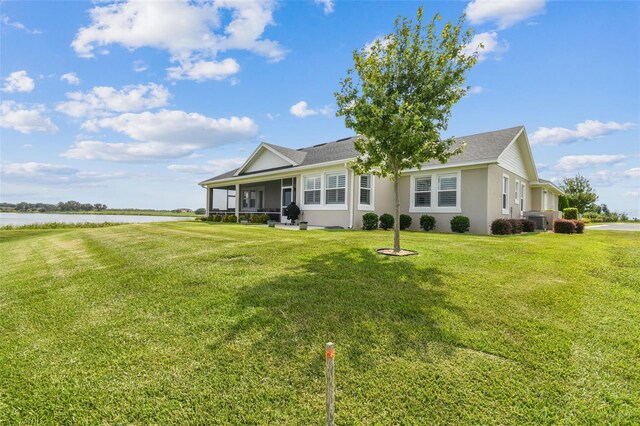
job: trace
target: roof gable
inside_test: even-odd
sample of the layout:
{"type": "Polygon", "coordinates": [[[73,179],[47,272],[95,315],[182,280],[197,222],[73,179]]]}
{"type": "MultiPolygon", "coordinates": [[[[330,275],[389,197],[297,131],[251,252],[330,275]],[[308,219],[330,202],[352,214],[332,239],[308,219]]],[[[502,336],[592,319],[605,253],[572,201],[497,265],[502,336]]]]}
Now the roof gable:
{"type": "Polygon", "coordinates": [[[498,158],[498,164],[502,167],[521,177],[525,178],[530,181],[538,181],[538,176],[535,164],[527,137],[523,127],[514,139],[503,151],[498,158]]]}
{"type": "Polygon", "coordinates": [[[297,151],[282,147],[265,143],[261,143],[258,147],[245,162],[242,166],[235,171],[234,175],[237,176],[246,173],[253,173],[287,167],[296,166],[300,164],[298,160],[305,159],[297,151]]]}

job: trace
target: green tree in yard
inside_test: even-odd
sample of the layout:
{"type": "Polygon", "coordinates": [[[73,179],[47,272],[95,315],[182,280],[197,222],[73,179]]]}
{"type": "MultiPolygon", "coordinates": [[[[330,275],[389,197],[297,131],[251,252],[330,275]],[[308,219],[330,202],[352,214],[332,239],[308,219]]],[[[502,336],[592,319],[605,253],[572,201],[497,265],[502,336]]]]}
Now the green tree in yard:
{"type": "Polygon", "coordinates": [[[448,22],[439,30],[435,24],[443,18],[437,13],[427,25],[423,24],[423,8],[419,7],[415,24],[407,18],[396,18],[394,32],[376,41],[370,46],[353,53],[354,69],[348,69],[346,78],[341,81],[341,91],[334,94],[339,108],[336,115],[345,117],[345,124],[362,137],[354,144],[360,155],[349,165],[357,174],[372,173],[378,176],[391,178],[394,183],[395,202],[394,241],[394,251],[400,251],[398,179],[406,168],[420,168],[423,163],[435,159],[445,164],[451,156],[461,153],[461,148],[451,149],[453,138],[441,139],[440,132],[446,130],[452,106],[464,96],[468,88],[464,86],[465,74],[477,61],[476,53],[469,54],[466,47],[471,39],[472,30],[463,30],[464,15],[455,23],[448,22]]]}
{"type": "Polygon", "coordinates": [[[571,207],[576,207],[581,214],[593,207],[594,204],[597,200],[599,198],[591,186],[589,180],[578,173],[576,176],[571,178],[565,177],[560,187],[565,193],[571,207]]]}

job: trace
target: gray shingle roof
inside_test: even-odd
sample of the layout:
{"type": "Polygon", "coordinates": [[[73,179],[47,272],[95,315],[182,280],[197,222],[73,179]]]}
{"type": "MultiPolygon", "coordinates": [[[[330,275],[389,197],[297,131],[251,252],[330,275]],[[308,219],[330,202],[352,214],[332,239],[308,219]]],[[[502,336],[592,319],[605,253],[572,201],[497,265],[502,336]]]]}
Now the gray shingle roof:
{"type": "MultiPolygon", "coordinates": [[[[449,164],[477,161],[495,161],[505,149],[524,127],[518,126],[510,128],[455,138],[453,149],[458,147],[463,143],[467,143],[461,154],[453,157],[449,160],[449,164]]],[[[272,144],[267,145],[302,166],[306,166],[354,158],[359,154],[354,147],[354,142],[358,136],[353,136],[335,141],[296,150],[272,144]]],[[[233,177],[238,169],[233,170],[209,179],[203,182],[210,182],[233,177]]],[[[430,165],[440,164],[435,160],[425,164],[430,165]]]]}

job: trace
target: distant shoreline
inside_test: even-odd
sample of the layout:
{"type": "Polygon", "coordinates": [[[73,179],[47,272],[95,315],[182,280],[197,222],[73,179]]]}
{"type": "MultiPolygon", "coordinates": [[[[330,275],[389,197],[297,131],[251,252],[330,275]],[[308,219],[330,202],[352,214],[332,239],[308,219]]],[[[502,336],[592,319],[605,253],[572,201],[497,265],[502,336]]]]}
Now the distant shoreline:
{"type": "Polygon", "coordinates": [[[54,214],[77,215],[121,215],[144,216],[161,216],[184,217],[195,217],[199,216],[192,212],[179,213],[166,211],[140,210],[113,210],[105,209],[107,210],[93,211],[54,211],[38,212],[28,211],[30,212],[22,211],[0,211],[0,214],[4,213],[21,214],[54,214]]]}

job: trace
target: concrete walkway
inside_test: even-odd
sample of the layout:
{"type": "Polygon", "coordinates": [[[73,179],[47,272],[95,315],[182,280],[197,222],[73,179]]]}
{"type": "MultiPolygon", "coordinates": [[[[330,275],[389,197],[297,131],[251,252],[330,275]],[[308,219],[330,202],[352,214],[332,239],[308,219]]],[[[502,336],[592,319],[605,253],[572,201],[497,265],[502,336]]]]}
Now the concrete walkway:
{"type": "Polygon", "coordinates": [[[596,225],[585,227],[585,231],[592,230],[620,231],[640,231],[640,223],[608,223],[600,225],[596,225]]]}

